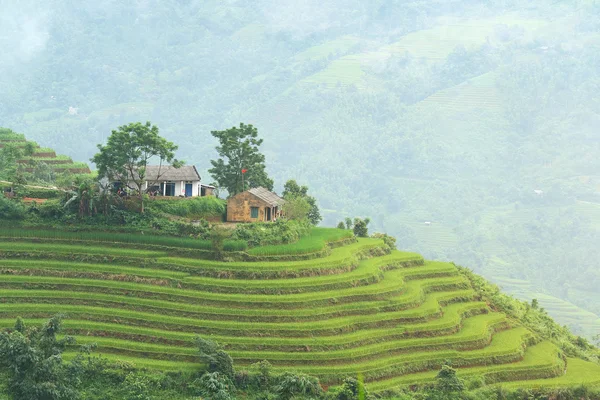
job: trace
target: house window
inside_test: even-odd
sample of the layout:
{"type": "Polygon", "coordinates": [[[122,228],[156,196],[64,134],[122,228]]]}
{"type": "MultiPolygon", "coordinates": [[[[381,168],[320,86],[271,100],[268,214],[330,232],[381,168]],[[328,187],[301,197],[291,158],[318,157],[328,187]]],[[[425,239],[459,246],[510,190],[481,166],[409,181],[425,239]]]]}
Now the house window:
{"type": "Polygon", "coordinates": [[[258,218],[259,212],[259,208],[257,207],[251,207],[251,218],[258,218]]]}

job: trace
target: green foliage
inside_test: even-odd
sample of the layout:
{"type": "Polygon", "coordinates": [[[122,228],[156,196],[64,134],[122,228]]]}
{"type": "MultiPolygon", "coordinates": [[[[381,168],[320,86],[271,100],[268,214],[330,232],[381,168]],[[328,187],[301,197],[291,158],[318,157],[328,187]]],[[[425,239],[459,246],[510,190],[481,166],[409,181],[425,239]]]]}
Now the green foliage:
{"type": "Polygon", "coordinates": [[[353,224],[353,228],[352,228],[355,236],[360,237],[368,237],[368,229],[367,227],[370,222],[369,218],[362,219],[358,218],[354,218],[353,224]]]}
{"type": "MultiPolygon", "coordinates": [[[[295,180],[288,180],[284,185],[283,197],[289,202],[290,201],[302,204],[302,215],[305,211],[306,216],[311,223],[316,226],[321,222],[322,218],[314,197],[308,195],[308,186],[299,186],[295,180]],[[303,199],[306,203],[301,202],[297,199],[303,199]]],[[[290,207],[286,204],[284,208],[286,216],[290,207]]],[[[297,208],[300,205],[296,205],[297,208]]]]}
{"type": "Polygon", "coordinates": [[[353,229],[353,222],[351,218],[347,217],[345,219],[346,229],[350,230],[353,229]]]}
{"type": "Polygon", "coordinates": [[[3,193],[0,193],[0,219],[9,220],[19,220],[25,217],[25,208],[19,201],[9,199],[4,197],[3,193]]]}
{"type": "Polygon", "coordinates": [[[296,242],[300,237],[305,236],[310,232],[310,226],[303,221],[287,220],[280,219],[273,223],[264,223],[238,224],[232,235],[232,239],[237,240],[242,240],[246,242],[252,247],[274,245],[284,243],[284,244],[296,242]]]}
{"type": "Polygon", "coordinates": [[[197,336],[195,339],[195,343],[199,350],[201,363],[202,362],[207,365],[207,371],[221,374],[230,380],[234,380],[234,372],[233,361],[229,354],[223,350],[221,346],[217,342],[197,336]]]}
{"type": "Polygon", "coordinates": [[[150,400],[154,397],[150,396],[156,391],[156,387],[154,386],[152,381],[146,376],[133,373],[129,373],[126,377],[122,384],[125,395],[124,400],[150,400]]]}
{"type": "Polygon", "coordinates": [[[289,400],[297,398],[302,398],[302,396],[309,398],[315,398],[321,395],[322,389],[317,378],[305,374],[289,372],[284,372],[278,379],[277,385],[275,386],[274,391],[280,400],[289,400]]]}
{"type": "Polygon", "coordinates": [[[292,220],[300,220],[307,219],[310,210],[310,206],[308,202],[305,198],[299,197],[294,197],[289,195],[285,197],[286,201],[282,208],[283,214],[285,215],[285,219],[292,220]]]}
{"type": "Polygon", "coordinates": [[[452,368],[451,363],[445,362],[442,366],[436,377],[436,389],[441,392],[445,396],[450,399],[457,396],[455,395],[464,390],[464,383],[461,379],[457,377],[456,370],[452,368]]]}
{"type": "Polygon", "coordinates": [[[328,393],[328,399],[335,400],[365,400],[371,398],[368,393],[363,382],[361,380],[354,378],[345,378],[341,386],[334,390],[330,393],[328,393]]]}
{"type": "Polygon", "coordinates": [[[146,168],[151,160],[158,159],[161,165],[165,162],[177,168],[183,164],[175,158],[175,152],[178,147],[160,136],[158,127],[148,121],[144,124],[138,122],[120,126],[117,130],[113,130],[109,137],[106,145],[98,144],[99,151],[91,160],[97,165],[99,177],[105,177],[112,181],[117,180],[122,181],[125,185],[134,184],[139,195],[141,212],[144,212],[143,192],[142,188],[145,182],[149,181],[148,188],[161,176],[151,177],[146,176],[146,168]]]}
{"type": "Polygon", "coordinates": [[[215,259],[219,260],[223,259],[224,254],[224,250],[225,240],[232,236],[232,231],[222,226],[214,226],[210,232],[210,237],[211,241],[212,249],[215,255],[215,259]]]}
{"type": "Polygon", "coordinates": [[[232,400],[236,398],[231,394],[235,392],[235,388],[232,382],[228,376],[218,372],[207,372],[202,375],[202,377],[193,382],[193,388],[199,394],[207,399],[216,400],[232,400]]]}
{"type": "Polygon", "coordinates": [[[377,233],[375,233],[370,236],[373,238],[382,239],[387,246],[394,251],[397,247],[396,246],[396,238],[387,234],[377,233]]]}
{"type": "Polygon", "coordinates": [[[216,148],[220,158],[216,160],[211,160],[212,167],[209,172],[219,187],[227,189],[229,197],[253,187],[264,187],[269,190],[273,190],[273,180],[269,178],[265,170],[265,156],[258,150],[264,139],[258,139],[257,128],[250,124],[240,123],[239,127],[235,127],[222,131],[211,131],[212,135],[219,140],[219,144],[216,148]],[[244,175],[241,170],[248,170],[244,175]]]}
{"type": "Polygon", "coordinates": [[[62,316],[56,315],[40,328],[26,329],[21,320],[17,320],[14,332],[5,331],[0,333],[0,365],[8,371],[10,377],[8,391],[14,399],[49,400],[68,400],[81,398],[77,389],[79,385],[82,371],[78,367],[78,362],[64,363],[61,356],[67,345],[74,343],[74,339],[68,335],[58,340],[57,336],[60,332],[62,316]]]}
{"type": "Polygon", "coordinates": [[[345,226],[344,222],[340,221],[337,226],[338,229],[346,229],[346,224],[345,226]]]}

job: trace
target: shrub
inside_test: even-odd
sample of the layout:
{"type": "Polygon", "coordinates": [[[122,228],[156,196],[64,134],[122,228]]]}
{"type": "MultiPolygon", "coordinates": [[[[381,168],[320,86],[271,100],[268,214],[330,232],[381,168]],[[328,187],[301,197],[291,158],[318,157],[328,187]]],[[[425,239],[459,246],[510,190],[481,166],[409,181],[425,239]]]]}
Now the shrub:
{"type": "Polygon", "coordinates": [[[279,377],[277,385],[274,390],[280,400],[287,400],[296,398],[298,396],[320,396],[322,393],[322,389],[317,378],[303,374],[298,374],[290,372],[285,372],[279,377]]]}
{"type": "Polygon", "coordinates": [[[387,246],[392,250],[396,249],[396,238],[392,236],[385,234],[379,233],[375,233],[370,237],[375,238],[382,239],[387,246]]]}
{"type": "Polygon", "coordinates": [[[238,225],[232,235],[232,239],[237,240],[244,240],[252,247],[268,245],[283,244],[295,242],[300,238],[309,234],[311,226],[306,220],[298,221],[291,220],[285,221],[281,219],[273,223],[263,223],[241,224],[238,225]]]}
{"type": "Polygon", "coordinates": [[[344,222],[340,221],[337,226],[338,229],[346,229],[346,224],[345,226],[344,222]]]}
{"type": "Polygon", "coordinates": [[[37,205],[37,209],[39,213],[40,217],[48,219],[60,219],[64,215],[66,210],[63,206],[61,201],[58,199],[53,199],[37,205]]]}
{"type": "Polygon", "coordinates": [[[330,398],[333,400],[365,400],[370,398],[364,386],[364,383],[357,379],[353,378],[346,378],[341,386],[334,391],[332,391],[330,398]]]}
{"type": "Polygon", "coordinates": [[[225,376],[230,380],[234,379],[234,374],[233,361],[229,354],[224,351],[219,344],[211,340],[198,337],[196,337],[195,342],[199,350],[201,363],[202,362],[206,364],[209,372],[217,372],[225,376]]]}
{"type": "Polygon", "coordinates": [[[231,381],[227,376],[217,372],[205,372],[201,378],[195,380],[192,384],[192,389],[208,399],[215,400],[229,400],[233,399],[231,392],[235,392],[235,388],[231,381]]]}
{"type": "Polygon", "coordinates": [[[5,198],[0,192],[0,219],[11,220],[18,220],[24,218],[25,214],[25,207],[21,203],[5,198]]]}

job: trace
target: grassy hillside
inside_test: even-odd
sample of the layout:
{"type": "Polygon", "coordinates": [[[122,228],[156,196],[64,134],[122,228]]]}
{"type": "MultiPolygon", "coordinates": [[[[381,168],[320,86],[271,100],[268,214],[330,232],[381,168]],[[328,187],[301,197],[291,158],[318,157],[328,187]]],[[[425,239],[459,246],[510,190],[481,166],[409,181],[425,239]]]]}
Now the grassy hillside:
{"type": "Polygon", "coordinates": [[[586,353],[575,345],[552,341],[516,318],[517,314],[487,296],[485,284],[450,263],[427,261],[418,254],[392,250],[379,238],[350,239],[349,230],[317,229],[308,242],[252,250],[258,261],[217,262],[205,259],[211,255],[199,246],[190,246],[190,240],[173,239],[163,243],[155,240],[90,234],[49,235],[48,231],[29,231],[26,235],[6,229],[0,231],[0,327],[11,327],[18,315],[31,325],[59,312],[66,313],[65,330],[76,337],[78,344],[98,343],[97,352],[112,360],[126,361],[135,367],[168,371],[201,369],[193,339],[197,334],[221,342],[240,370],[265,358],[273,364],[275,372],[295,370],[318,376],[325,385],[337,385],[346,377],[361,373],[372,392],[385,392],[401,386],[431,382],[442,363],[450,359],[462,377],[483,376],[487,384],[562,387],[584,384],[597,386],[600,366],[576,357],[586,353]],[[322,257],[306,259],[312,253],[322,257]]]}

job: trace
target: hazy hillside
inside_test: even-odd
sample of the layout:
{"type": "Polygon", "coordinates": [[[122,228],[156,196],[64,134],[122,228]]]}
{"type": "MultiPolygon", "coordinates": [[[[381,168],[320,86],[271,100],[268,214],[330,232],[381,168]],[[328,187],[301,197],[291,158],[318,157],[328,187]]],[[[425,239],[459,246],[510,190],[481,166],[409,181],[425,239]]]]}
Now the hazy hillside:
{"type": "Polygon", "coordinates": [[[264,137],[268,168],[279,186],[290,176],[309,185],[325,210],[325,222],[330,225],[347,216],[371,216],[375,228],[397,235],[400,248],[419,251],[429,258],[451,259],[469,266],[524,298],[536,298],[560,321],[589,336],[600,333],[600,158],[600,6],[593,1],[498,1],[492,5],[484,1],[326,1],[219,1],[184,0],[80,3],[69,0],[50,0],[42,6],[27,1],[3,6],[0,16],[0,45],[5,51],[0,60],[0,123],[79,161],[88,161],[98,144],[120,123],[149,119],[160,126],[164,135],[180,144],[180,155],[206,173],[215,143],[209,132],[243,122],[254,123],[264,137]]]}

